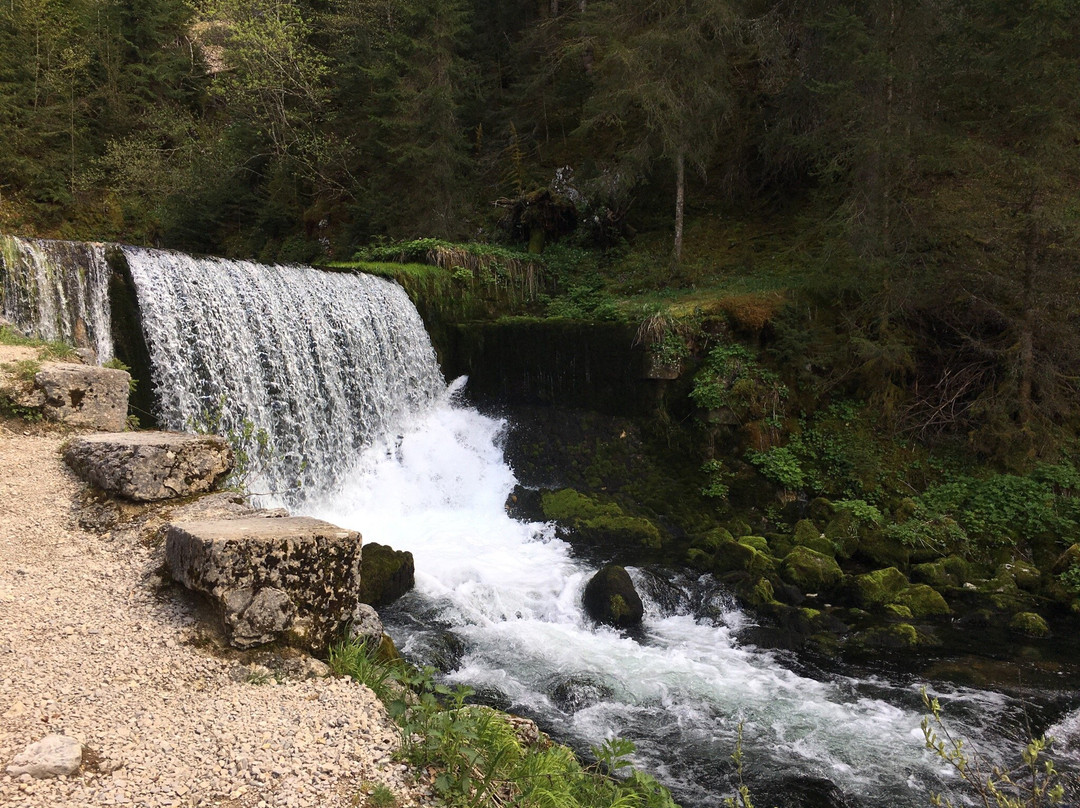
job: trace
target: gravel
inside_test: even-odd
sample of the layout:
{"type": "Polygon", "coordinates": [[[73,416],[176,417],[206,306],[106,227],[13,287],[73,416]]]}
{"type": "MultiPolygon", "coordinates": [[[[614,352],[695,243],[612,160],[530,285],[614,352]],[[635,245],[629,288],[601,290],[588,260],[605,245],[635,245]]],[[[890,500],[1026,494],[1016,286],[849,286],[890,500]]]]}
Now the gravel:
{"type": "Polygon", "coordinates": [[[20,806],[103,805],[164,806],[356,806],[375,782],[389,786],[402,806],[433,803],[430,792],[415,784],[412,771],[393,760],[399,732],[370,690],[349,680],[330,678],[277,682],[262,669],[209,651],[193,603],[154,586],[161,552],[129,530],[98,534],[81,531],[76,522],[82,486],[62,463],[59,452],[64,436],[11,420],[0,423],[0,770],[0,804],[20,806]],[[42,780],[6,775],[4,769],[27,745],[55,732],[76,737],[84,746],[83,767],[71,776],[42,780]]]}

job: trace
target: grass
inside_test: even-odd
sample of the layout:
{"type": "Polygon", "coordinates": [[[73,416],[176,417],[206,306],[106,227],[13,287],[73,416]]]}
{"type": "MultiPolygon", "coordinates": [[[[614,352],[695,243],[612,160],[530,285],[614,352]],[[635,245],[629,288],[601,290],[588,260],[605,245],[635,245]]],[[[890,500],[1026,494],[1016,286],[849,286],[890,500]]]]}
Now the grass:
{"type": "MultiPolygon", "coordinates": [[[[334,671],[372,686],[401,728],[402,742],[398,755],[418,769],[435,771],[433,786],[446,805],[455,808],[477,808],[492,804],[512,804],[524,808],[676,808],[669,794],[653,777],[629,769],[626,757],[634,751],[632,743],[612,740],[593,751],[599,763],[584,767],[568,748],[543,739],[539,744],[525,745],[505,715],[489,708],[468,704],[470,688],[451,689],[435,682],[433,669],[417,670],[400,662],[384,663],[364,645],[346,641],[331,648],[330,663],[334,671]],[[627,776],[617,780],[611,773],[622,769],[627,776]]],[[[372,808],[392,808],[392,803],[377,805],[374,789],[364,803],[372,808]]]]}
{"type": "Polygon", "coordinates": [[[77,355],[74,347],[61,341],[47,341],[25,336],[9,326],[0,326],[0,344],[4,345],[36,348],[40,360],[62,360],[75,358],[77,355]]]}

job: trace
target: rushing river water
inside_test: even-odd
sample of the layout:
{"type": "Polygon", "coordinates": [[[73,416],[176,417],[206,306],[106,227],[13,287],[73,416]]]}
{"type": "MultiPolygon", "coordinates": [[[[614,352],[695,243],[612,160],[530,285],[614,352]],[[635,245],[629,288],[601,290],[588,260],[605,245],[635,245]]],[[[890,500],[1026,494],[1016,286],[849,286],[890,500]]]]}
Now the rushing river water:
{"type": "MultiPolygon", "coordinates": [[[[796,673],[788,659],[738,642],[739,631],[750,620],[708,578],[632,570],[648,606],[643,630],[634,636],[594,624],[581,611],[581,591],[595,568],[576,557],[546,524],[523,524],[508,517],[503,504],[516,482],[499,446],[504,424],[448,398],[364,452],[351,477],[328,495],[308,501],[306,512],[361,531],[365,538],[414,553],[417,588],[388,614],[391,629],[406,655],[450,665],[449,681],[466,683],[517,711],[536,717],[550,732],[584,750],[615,734],[636,742],[639,764],[660,776],[686,805],[715,806],[730,789],[730,759],[739,723],[743,724],[749,777],[768,805],[928,806],[930,791],[953,787],[948,768],[924,749],[920,682],[832,675],[814,678],[796,673]]],[[[1022,729],[1020,706],[994,692],[954,689],[940,694],[955,727],[988,749],[1003,744],[1002,732],[1022,729]]]]}

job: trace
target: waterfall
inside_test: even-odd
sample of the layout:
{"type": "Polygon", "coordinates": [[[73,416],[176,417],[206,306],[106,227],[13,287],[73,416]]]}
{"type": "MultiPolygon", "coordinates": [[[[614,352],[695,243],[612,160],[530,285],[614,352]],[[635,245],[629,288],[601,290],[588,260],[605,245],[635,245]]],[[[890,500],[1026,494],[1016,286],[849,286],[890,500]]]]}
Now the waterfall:
{"type": "Polygon", "coordinates": [[[27,334],[48,341],[62,341],[75,346],[94,349],[99,363],[113,356],[108,295],[109,268],[105,260],[104,245],[72,242],[0,236],[0,313],[27,334]]]}
{"type": "Polygon", "coordinates": [[[445,388],[433,349],[417,311],[399,285],[372,276],[325,272],[301,266],[268,266],[245,261],[195,257],[168,251],[123,247],[136,289],[162,423],[176,430],[208,429],[241,440],[245,446],[242,465],[249,466],[248,487],[255,492],[274,492],[287,502],[296,502],[306,490],[325,490],[356,461],[362,449],[409,414],[431,402],[445,388]]]}

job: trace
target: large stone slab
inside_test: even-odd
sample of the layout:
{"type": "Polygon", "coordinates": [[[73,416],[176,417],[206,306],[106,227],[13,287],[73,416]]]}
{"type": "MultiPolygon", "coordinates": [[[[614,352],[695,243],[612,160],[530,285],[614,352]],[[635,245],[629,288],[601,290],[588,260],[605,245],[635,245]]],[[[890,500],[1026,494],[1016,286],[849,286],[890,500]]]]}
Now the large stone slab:
{"type": "Polygon", "coordinates": [[[47,418],[78,426],[83,426],[110,432],[121,432],[126,428],[130,382],[130,376],[126,371],[71,363],[49,363],[35,375],[34,386],[45,395],[42,410],[47,418]]]}
{"type": "Polygon", "coordinates": [[[210,490],[233,468],[233,454],[227,442],[219,436],[147,431],[118,434],[98,434],[73,438],[64,451],[64,459],[81,478],[106,491],[137,501],[153,501],[202,493],[210,490]]]}
{"type": "Polygon", "coordinates": [[[14,758],[5,770],[9,776],[16,777],[27,774],[34,778],[43,779],[53,777],[70,775],[78,770],[82,762],[82,744],[76,739],[67,735],[52,734],[28,746],[14,758]]]}
{"type": "Polygon", "coordinates": [[[361,571],[361,534],[315,519],[305,517],[249,518],[173,522],[166,527],[166,564],[173,578],[188,588],[204,593],[217,603],[223,617],[228,641],[237,648],[247,648],[279,639],[317,653],[339,638],[357,605],[361,571]]]}

